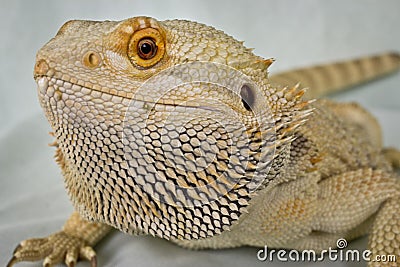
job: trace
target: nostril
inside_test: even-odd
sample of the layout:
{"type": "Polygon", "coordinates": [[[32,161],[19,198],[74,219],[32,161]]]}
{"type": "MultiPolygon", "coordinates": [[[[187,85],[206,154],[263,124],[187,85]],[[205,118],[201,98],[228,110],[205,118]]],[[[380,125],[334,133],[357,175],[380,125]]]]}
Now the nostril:
{"type": "Polygon", "coordinates": [[[101,57],[98,53],[93,51],[88,51],[83,57],[83,65],[84,65],[89,68],[93,68],[91,69],[98,67],[101,63],[101,57]]]}
{"type": "Polygon", "coordinates": [[[44,59],[40,59],[39,61],[38,59],[34,67],[34,74],[35,76],[40,75],[44,75],[48,72],[49,68],[49,67],[47,63],[44,59]]]}

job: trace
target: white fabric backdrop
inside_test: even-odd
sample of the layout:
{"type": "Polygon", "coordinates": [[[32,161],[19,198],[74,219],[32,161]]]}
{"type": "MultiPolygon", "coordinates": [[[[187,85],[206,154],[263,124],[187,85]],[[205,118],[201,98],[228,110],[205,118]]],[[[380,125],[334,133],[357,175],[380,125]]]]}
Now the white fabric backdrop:
{"type": "MultiPolygon", "coordinates": [[[[4,266],[18,242],[29,237],[44,236],[59,229],[73,209],[64,190],[62,177],[53,159],[54,149],[46,145],[53,140],[47,133],[50,129],[37,101],[36,88],[32,75],[36,51],[55,34],[58,28],[66,21],[72,19],[117,20],[140,15],[148,15],[162,20],[176,18],[196,20],[219,28],[239,39],[244,40],[246,45],[255,48],[255,53],[268,57],[276,57],[272,71],[283,70],[293,67],[391,50],[400,51],[400,2],[395,0],[321,1],[292,1],[288,0],[270,1],[98,1],[28,1],[2,0],[0,14],[1,23],[0,60],[0,265],[4,266]]],[[[188,251],[160,239],[149,237],[133,237],[116,232],[97,247],[100,266],[245,266],[288,266],[281,262],[259,262],[256,257],[257,248],[243,248],[214,251],[188,251]]],[[[337,99],[360,102],[379,118],[384,130],[385,144],[400,147],[398,139],[400,132],[400,73],[341,95],[337,99]]],[[[366,238],[351,243],[351,248],[366,248],[366,238]]],[[[349,263],[331,262],[329,266],[364,266],[364,263],[349,263]]],[[[42,266],[37,263],[24,263],[19,266],[42,266]]],[[[292,263],[292,266],[308,266],[308,263],[292,263]]],[[[329,263],[318,263],[312,266],[325,266],[329,263]]],[[[77,266],[89,266],[81,263],[77,266]]]]}

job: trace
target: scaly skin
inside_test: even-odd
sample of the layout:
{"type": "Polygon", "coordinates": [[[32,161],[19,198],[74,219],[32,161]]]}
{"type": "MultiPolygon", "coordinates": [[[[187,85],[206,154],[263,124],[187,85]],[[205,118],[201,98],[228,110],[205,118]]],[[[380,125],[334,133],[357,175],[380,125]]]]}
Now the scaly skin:
{"type": "Polygon", "coordinates": [[[396,53],[388,53],[384,54],[366,57],[352,60],[337,62],[326,65],[317,65],[312,67],[300,68],[280,73],[271,77],[269,82],[282,85],[291,85],[301,80],[301,85],[313,89],[308,91],[308,97],[315,98],[336,92],[361,83],[384,76],[398,70],[400,63],[400,55],[396,53]]]}
{"type": "MultiPolygon", "coordinates": [[[[62,170],[67,190],[76,210],[61,231],[46,238],[23,241],[17,248],[8,267],[19,261],[44,259],[44,265],[49,266],[63,261],[69,266],[74,266],[79,257],[89,259],[96,266],[96,257],[92,247],[114,227],[124,232],[156,235],[188,248],[225,248],[245,245],[320,250],[335,246],[338,237],[352,239],[371,232],[369,245],[373,255],[394,254],[400,260],[400,220],[399,213],[400,183],[391,165],[398,161],[399,153],[395,150],[383,150],[377,122],[362,108],[354,104],[340,104],[325,100],[309,101],[301,99],[305,91],[298,88],[271,85],[266,70],[273,61],[256,56],[240,42],[211,27],[188,21],[157,21],[151,18],[137,17],[118,22],[71,21],[65,24],[54,38],[38,52],[34,73],[37,82],[40,102],[54,131],[57,149],[56,158],[62,170]]],[[[388,71],[398,67],[398,57],[392,54],[388,71]]]]}

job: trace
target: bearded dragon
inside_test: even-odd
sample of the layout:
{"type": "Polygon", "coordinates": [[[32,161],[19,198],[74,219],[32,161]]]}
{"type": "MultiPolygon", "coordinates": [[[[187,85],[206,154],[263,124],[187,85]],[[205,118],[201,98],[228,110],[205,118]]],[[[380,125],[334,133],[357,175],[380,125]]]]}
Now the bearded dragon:
{"type": "Polygon", "coordinates": [[[88,259],[96,267],[96,254],[93,247],[114,228],[133,235],[148,234],[169,240],[183,247],[197,249],[214,249],[249,246],[321,251],[329,247],[335,247],[338,238],[354,239],[369,233],[369,248],[372,252],[371,258],[380,255],[397,255],[397,262],[385,266],[398,266],[400,257],[400,181],[394,169],[400,162],[400,152],[395,149],[383,148],[379,124],[365,109],[354,103],[340,103],[316,98],[397,70],[400,65],[400,56],[394,53],[286,72],[268,78],[268,68],[274,60],[257,56],[241,42],[210,26],[183,20],[158,21],[148,17],[135,17],[121,21],[70,21],[63,25],[57,35],[38,51],[34,72],[40,103],[54,132],[57,161],[61,168],[67,191],[76,210],[60,231],[43,238],[28,239],[20,243],[7,266],[11,267],[17,262],[43,260],[43,266],[50,266],[62,262],[73,267],[79,259],[88,259]],[[310,89],[306,90],[299,86],[298,81],[310,89]]]}

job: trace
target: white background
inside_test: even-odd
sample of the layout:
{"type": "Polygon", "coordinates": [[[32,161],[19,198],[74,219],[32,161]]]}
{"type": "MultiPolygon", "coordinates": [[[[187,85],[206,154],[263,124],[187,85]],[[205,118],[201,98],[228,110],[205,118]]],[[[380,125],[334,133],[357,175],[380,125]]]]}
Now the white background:
{"type": "MultiPolygon", "coordinates": [[[[0,53],[0,266],[4,266],[12,251],[20,240],[35,236],[43,236],[59,229],[72,210],[63,186],[63,180],[53,158],[54,149],[47,146],[52,140],[47,134],[50,129],[39,106],[32,74],[36,51],[53,36],[64,22],[71,19],[117,20],[140,15],[152,16],[160,20],[177,18],[194,20],[214,26],[245,42],[246,46],[255,48],[255,53],[267,58],[272,57],[278,59],[271,68],[272,72],[295,67],[387,51],[400,51],[400,1],[393,0],[323,1],[314,0],[239,1],[104,1],[30,1],[2,0],[0,14],[1,26],[0,53]]],[[[259,262],[256,258],[257,248],[245,248],[216,251],[188,251],[162,240],[150,237],[133,237],[118,233],[109,237],[97,247],[100,266],[262,266],[288,266],[284,263],[259,262]]],[[[340,95],[337,99],[360,102],[378,117],[383,126],[385,144],[400,147],[398,139],[400,132],[400,73],[340,95]]],[[[351,243],[352,248],[366,248],[366,238],[351,243]]],[[[336,263],[331,266],[365,266],[360,263],[336,263]]],[[[293,266],[309,266],[309,263],[292,263],[293,266]]],[[[19,266],[42,266],[37,264],[22,264],[19,266]]],[[[327,263],[318,263],[311,266],[326,266],[327,263]]],[[[85,263],[77,266],[89,266],[85,263]]]]}

